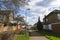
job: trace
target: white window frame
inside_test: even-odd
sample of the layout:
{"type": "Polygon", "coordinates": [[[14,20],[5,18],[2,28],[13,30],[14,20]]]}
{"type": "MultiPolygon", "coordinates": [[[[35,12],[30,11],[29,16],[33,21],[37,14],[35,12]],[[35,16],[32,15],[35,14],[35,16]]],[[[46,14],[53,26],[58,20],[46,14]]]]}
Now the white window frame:
{"type": "Polygon", "coordinates": [[[46,25],[43,25],[43,29],[46,29],[46,25]]]}
{"type": "Polygon", "coordinates": [[[48,26],[49,31],[50,30],[52,30],[52,25],[50,23],[48,26]]]}
{"type": "Polygon", "coordinates": [[[60,19],[60,14],[57,14],[59,21],[60,19]]]}

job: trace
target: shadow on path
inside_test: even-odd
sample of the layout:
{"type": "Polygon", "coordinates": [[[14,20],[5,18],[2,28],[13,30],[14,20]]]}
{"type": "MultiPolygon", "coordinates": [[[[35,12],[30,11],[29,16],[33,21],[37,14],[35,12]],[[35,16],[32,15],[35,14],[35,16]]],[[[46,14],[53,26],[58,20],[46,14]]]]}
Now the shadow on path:
{"type": "Polygon", "coordinates": [[[50,40],[46,38],[46,37],[41,34],[37,32],[30,32],[30,39],[28,40],[50,40]]]}
{"type": "Polygon", "coordinates": [[[43,36],[43,35],[37,32],[30,32],[30,36],[43,36]]]}

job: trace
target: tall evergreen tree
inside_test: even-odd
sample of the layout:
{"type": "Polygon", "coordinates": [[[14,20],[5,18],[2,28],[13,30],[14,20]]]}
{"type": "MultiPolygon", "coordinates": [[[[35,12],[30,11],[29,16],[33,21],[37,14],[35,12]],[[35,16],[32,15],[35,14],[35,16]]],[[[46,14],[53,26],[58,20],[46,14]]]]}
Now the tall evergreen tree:
{"type": "Polygon", "coordinates": [[[37,28],[40,32],[41,31],[43,27],[43,26],[40,20],[40,17],[38,17],[37,28]]]}

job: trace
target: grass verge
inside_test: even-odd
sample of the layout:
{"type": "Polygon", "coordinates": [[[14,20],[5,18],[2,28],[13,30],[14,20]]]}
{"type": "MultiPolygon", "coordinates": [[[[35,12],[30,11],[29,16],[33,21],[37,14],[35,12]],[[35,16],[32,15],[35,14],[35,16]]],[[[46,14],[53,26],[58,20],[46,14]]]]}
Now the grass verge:
{"type": "Polygon", "coordinates": [[[29,40],[29,33],[27,33],[23,35],[18,34],[17,36],[16,34],[17,39],[15,40],[29,40]]]}
{"type": "Polygon", "coordinates": [[[48,39],[53,40],[60,40],[60,34],[56,34],[50,31],[41,31],[40,33],[48,38],[48,39]]]}

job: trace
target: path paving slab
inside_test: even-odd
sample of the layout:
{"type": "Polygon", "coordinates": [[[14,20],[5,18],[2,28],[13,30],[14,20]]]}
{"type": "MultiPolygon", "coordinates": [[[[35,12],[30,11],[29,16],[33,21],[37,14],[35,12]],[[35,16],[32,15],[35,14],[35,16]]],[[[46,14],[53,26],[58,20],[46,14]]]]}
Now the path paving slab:
{"type": "Polygon", "coordinates": [[[41,34],[37,32],[30,32],[30,39],[28,40],[50,40],[41,34]]]}
{"type": "Polygon", "coordinates": [[[32,36],[32,38],[31,36],[29,40],[50,40],[46,38],[47,37],[41,36],[32,36]]]}

